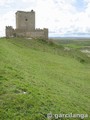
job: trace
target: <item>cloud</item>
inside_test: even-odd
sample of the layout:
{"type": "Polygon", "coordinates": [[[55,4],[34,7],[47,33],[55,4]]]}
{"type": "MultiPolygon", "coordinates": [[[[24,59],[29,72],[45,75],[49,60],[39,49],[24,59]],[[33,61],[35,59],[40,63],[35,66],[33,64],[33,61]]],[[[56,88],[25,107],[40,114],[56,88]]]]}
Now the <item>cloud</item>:
{"type": "Polygon", "coordinates": [[[25,6],[28,6],[26,8],[30,9],[30,8],[35,8],[37,3],[37,0],[21,0],[21,3],[24,4],[25,6]],[[29,8],[28,8],[29,7],[29,8]]]}
{"type": "Polygon", "coordinates": [[[0,0],[0,6],[5,6],[3,5],[7,6],[5,5],[10,4],[14,2],[14,0],[0,0]]]}
{"type": "MultiPolygon", "coordinates": [[[[86,5],[84,9],[81,10],[83,11],[78,11],[76,6],[75,5],[75,1],[77,0],[70,0],[72,1],[66,0],[52,0],[54,1],[50,0],[46,1],[41,0],[41,6],[42,7],[38,6],[38,22],[41,21],[40,23],[41,27],[43,25],[47,27],[49,27],[49,31],[58,33],[59,34],[63,34],[72,33],[77,32],[75,33],[82,32],[89,32],[90,30],[90,21],[89,23],[90,19],[90,1],[87,1],[87,4],[84,5],[86,5]],[[39,17],[42,16],[41,18],[39,17]],[[48,7],[47,5],[48,3],[48,7]]],[[[85,0],[84,2],[86,2],[85,0]]]]}
{"type": "Polygon", "coordinates": [[[35,3],[37,1],[35,0],[22,0],[22,2],[29,3],[33,3],[31,2],[35,3]]]}
{"type": "Polygon", "coordinates": [[[73,14],[77,14],[76,13],[75,7],[71,4],[73,4],[74,0],[70,0],[72,1],[70,3],[69,0],[47,0],[49,1],[38,0],[38,4],[39,4],[37,8],[37,22],[41,24],[37,24],[42,27],[43,26],[49,27],[50,32],[51,31],[55,31],[59,33],[59,32],[64,33],[65,33],[69,30],[67,29],[71,30],[72,25],[73,26],[75,16],[74,18],[73,14]],[[39,22],[40,21],[42,22],[39,22]]]}

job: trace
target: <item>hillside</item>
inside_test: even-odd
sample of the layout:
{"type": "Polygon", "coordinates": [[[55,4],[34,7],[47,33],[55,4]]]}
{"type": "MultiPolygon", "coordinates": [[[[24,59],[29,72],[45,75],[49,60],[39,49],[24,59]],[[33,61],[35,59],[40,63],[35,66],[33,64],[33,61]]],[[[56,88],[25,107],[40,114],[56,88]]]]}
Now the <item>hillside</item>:
{"type": "MultiPolygon", "coordinates": [[[[81,52],[77,49],[65,50],[65,45],[54,44],[52,41],[48,42],[46,42],[42,40],[35,40],[20,38],[12,38],[10,39],[0,38],[0,112],[0,120],[48,120],[47,118],[47,114],[51,112],[54,114],[61,114],[59,113],[67,114],[71,113],[76,114],[86,114],[90,115],[90,58],[85,54],[81,52]]],[[[69,120],[69,118],[63,118],[63,120],[69,120]]],[[[75,118],[75,120],[80,120],[80,118],[75,118]]],[[[89,120],[90,118],[86,118],[85,120],[89,120]]],[[[71,119],[74,120],[74,118],[71,119]]],[[[54,117],[53,120],[55,119],[54,117]]]]}

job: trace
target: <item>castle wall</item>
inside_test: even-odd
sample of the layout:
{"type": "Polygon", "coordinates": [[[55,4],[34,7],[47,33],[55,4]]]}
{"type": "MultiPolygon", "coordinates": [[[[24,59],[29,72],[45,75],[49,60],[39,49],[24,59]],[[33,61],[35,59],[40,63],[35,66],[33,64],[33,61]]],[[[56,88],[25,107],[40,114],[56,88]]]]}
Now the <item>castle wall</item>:
{"type": "Polygon", "coordinates": [[[48,38],[48,34],[45,33],[47,32],[43,30],[45,29],[39,29],[41,30],[30,31],[32,32],[27,32],[26,35],[27,37],[36,38],[40,38],[47,39],[48,38]]]}
{"type": "Polygon", "coordinates": [[[17,11],[16,14],[16,29],[20,29],[20,30],[24,29],[26,31],[35,30],[35,12],[32,10],[31,12],[17,11]]]}
{"type": "Polygon", "coordinates": [[[21,30],[21,31],[17,29],[14,31],[16,32],[16,36],[19,37],[25,37],[29,38],[27,37],[34,38],[39,38],[48,39],[48,29],[37,29],[33,31],[27,32],[21,30]]]}

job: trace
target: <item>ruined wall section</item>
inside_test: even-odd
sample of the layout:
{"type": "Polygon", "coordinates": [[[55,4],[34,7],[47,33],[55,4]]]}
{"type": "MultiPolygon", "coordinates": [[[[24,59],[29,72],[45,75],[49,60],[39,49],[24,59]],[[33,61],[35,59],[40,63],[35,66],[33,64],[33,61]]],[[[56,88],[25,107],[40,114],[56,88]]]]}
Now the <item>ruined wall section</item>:
{"type": "Polygon", "coordinates": [[[6,26],[6,31],[5,29],[6,35],[7,39],[9,37],[13,37],[15,33],[15,32],[12,26],[6,26]]]}
{"type": "Polygon", "coordinates": [[[19,37],[32,38],[37,38],[48,39],[48,29],[44,28],[45,29],[36,29],[31,31],[27,31],[27,32],[24,30],[17,29],[13,29],[12,26],[6,26],[6,36],[7,38],[12,37],[19,37]]]}

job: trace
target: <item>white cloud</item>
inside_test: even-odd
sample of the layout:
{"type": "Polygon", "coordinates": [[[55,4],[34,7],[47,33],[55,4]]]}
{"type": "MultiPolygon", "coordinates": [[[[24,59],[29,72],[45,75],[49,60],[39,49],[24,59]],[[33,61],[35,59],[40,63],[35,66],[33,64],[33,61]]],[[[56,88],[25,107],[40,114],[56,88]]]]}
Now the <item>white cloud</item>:
{"type": "Polygon", "coordinates": [[[29,7],[34,6],[37,4],[37,0],[21,0],[21,2],[23,2],[25,4],[29,4],[31,6],[29,7]]]}
{"type": "Polygon", "coordinates": [[[0,6],[1,6],[12,3],[15,1],[13,0],[0,0],[0,6]]]}
{"type": "Polygon", "coordinates": [[[72,21],[75,21],[73,20],[74,16],[73,18],[73,13],[76,14],[76,10],[75,9],[72,5],[72,2],[75,0],[72,0],[70,3],[69,0],[63,0],[63,3],[62,0],[52,0],[54,1],[50,0],[46,1],[40,0],[38,0],[38,4],[39,4],[37,8],[37,14],[38,12],[37,17],[38,15],[37,20],[38,18],[37,22],[41,24],[37,24],[40,26],[45,26],[45,24],[47,28],[48,26],[50,31],[55,31],[59,32],[59,31],[64,33],[68,31],[65,29],[70,29],[68,28],[72,25],[72,21]]]}
{"type": "Polygon", "coordinates": [[[35,2],[37,1],[35,0],[22,0],[22,2],[28,3],[35,2]]]}
{"type": "Polygon", "coordinates": [[[52,31],[55,32],[62,34],[64,34],[70,32],[68,33],[78,32],[76,33],[81,32],[88,32],[90,28],[90,21],[89,23],[90,19],[90,3],[89,1],[85,10],[80,12],[76,10],[75,5],[74,7],[75,0],[70,0],[72,1],[66,0],[52,0],[54,1],[50,0],[47,1],[39,0],[38,3],[39,4],[37,9],[38,13],[38,23],[39,23],[41,24],[37,24],[42,27],[43,26],[49,27],[49,29],[52,33],[52,31]],[[40,5],[39,3],[40,1],[40,5]]]}

